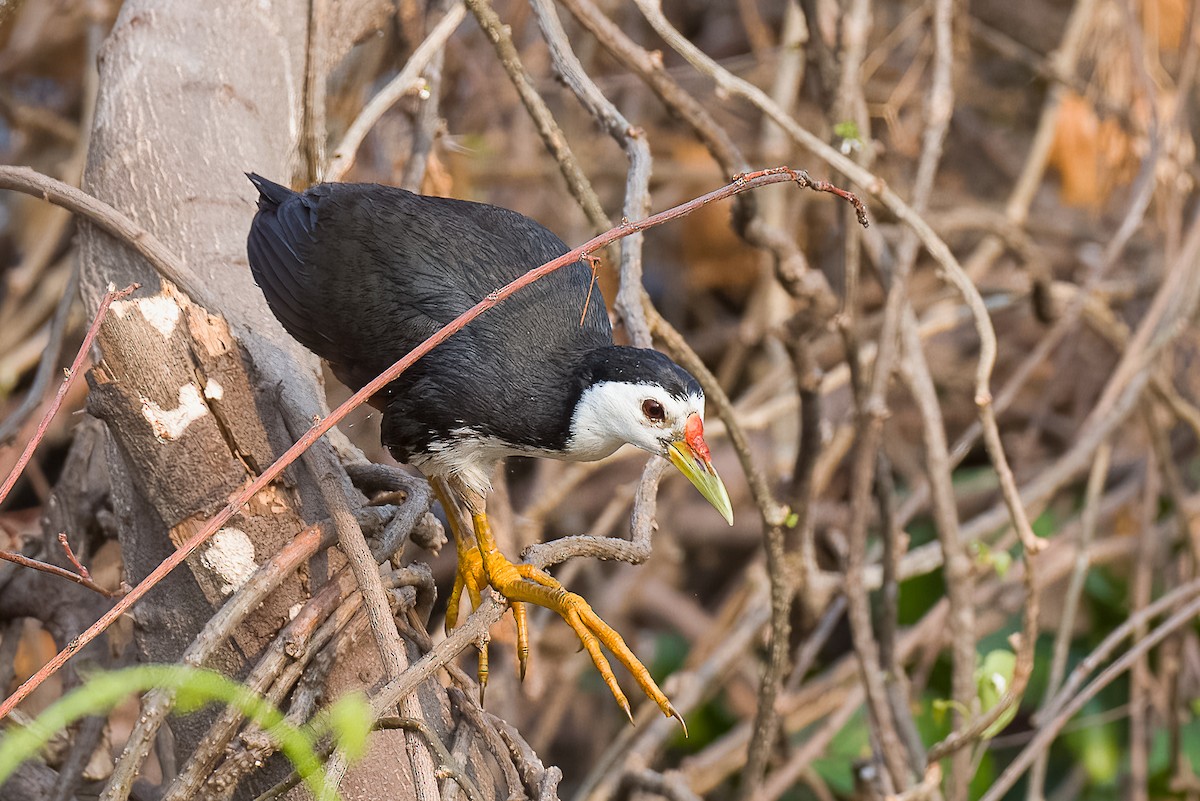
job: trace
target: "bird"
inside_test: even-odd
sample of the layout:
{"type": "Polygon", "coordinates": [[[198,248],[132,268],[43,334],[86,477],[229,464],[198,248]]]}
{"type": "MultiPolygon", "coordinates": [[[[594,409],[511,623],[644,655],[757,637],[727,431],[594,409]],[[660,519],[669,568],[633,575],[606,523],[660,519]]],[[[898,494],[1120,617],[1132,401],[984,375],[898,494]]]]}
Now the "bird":
{"type": "MultiPolygon", "coordinates": [[[[611,324],[591,266],[582,259],[528,285],[435,348],[370,399],[381,412],[381,440],[396,460],[415,466],[428,478],[447,513],[457,545],[458,565],[446,615],[446,630],[455,628],[464,591],[476,608],[488,586],[508,601],[516,620],[518,665],[523,678],[528,658],[527,602],[554,610],[574,630],[618,704],[632,721],[631,709],[600,646],[611,652],[664,714],[684,722],[635,654],[583,598],[534,565],[512,562],[498,550],[485,509],[493,468],[505,456],[522,455],[573,461],[599,460],[627,444],[670,460],[731,525],[731,503],[704,437],[704,391],[691,374],[659,351],[614,344],[611,324]],[[470,530],[453,524],[459,503],[470,513],[470,530]]],[[[337,378],[356,392],[464,311],[524,273],[568,252],[562,240],[543,225],[517,212],[485,203],[416,194],[397,187],[365,183],[319,183],[300,193],[252,172],[246,174],[260,194],[247,240],[248,266],[271,311],[291,337],[326,361],[337,378]]],[[[487,682],[486,650],[480,650],[480,692],[487,682]]]]}

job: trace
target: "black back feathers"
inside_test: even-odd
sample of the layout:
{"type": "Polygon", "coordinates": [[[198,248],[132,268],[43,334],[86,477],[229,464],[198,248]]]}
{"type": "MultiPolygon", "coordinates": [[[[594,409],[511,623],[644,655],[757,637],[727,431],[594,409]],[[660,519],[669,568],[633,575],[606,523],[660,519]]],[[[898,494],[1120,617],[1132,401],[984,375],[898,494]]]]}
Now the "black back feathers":
{"type": "MultiPolygon", "coordinates": [[[[416,195],[397,188],[365,184],[321,184],[300,194],[253,174],[248,177],[260,191],[259,208],[248,237],[249,265],[273,312],[293,337],[328,361],[339,378],[356,390],[486,295],[568,249],[551,231],[518,213],[485,204],[416,195]]],[[[469,429],[521,447],[554,449],[564,444],[571,414],[586,379],[581,373],[592,351],[611,346],[611,331],[602,297],[595,290],[583,315],[592,277],[590,267],[577,262],[516,293],[431,352],[392,385],[376,404],[384,407],[384,440],[402,460],[457,430],[469,429]]]]}

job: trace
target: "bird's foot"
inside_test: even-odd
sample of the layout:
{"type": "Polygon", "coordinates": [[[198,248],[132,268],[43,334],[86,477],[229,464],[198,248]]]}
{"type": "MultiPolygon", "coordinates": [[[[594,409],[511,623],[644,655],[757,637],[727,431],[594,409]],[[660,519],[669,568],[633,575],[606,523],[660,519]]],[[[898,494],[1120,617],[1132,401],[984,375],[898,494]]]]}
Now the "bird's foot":
{"type": "Polygon", "coordinates": [[[632,714],[627,698],[620,688],[610,664],[601,649],[601,645],[607,648],[630,673],[642,690],[666,716],[676,718],[687,733],[684,721],[652,678],[649,672],[616,631],[603,621],[583,597],[567,591],[554,577],[532,565],[511,563],[496,547],[486,516],[478,513],[473,519],[478,546],[460,552],[459,573],[451,595],[447,623],[449,628],[457,619],[457,605],[464,587],[477,607],[479,594],[484,586],[491,586],[511,603],[517,623],[517,649],[523,677],[528,654],[528,635],[524,603],[531,603],[550,609],[559,614],[576,633],[613,696],[632,722],[632,714]]]}
{"type": "MultiPolygon", "coordinates": [[[[446,613],[445,628],[448,634],[457,626],[462,594],[466,592],[473,608],[477,609],[481,604],[482,589],[490,585],[485,570],[482,553],[477,546],[465,547],[459,545],[458,566],[446,613]]],[[[529,651],[527,612],[523,603],[510,601],[516,625],[517,652],[519,672],[523,681],[525,677],[529,651]]],[[[487,642],[480,643],[477,675],[480,688],[480,699],[482,703],[488,680],[489,666],[487,642]]]]}

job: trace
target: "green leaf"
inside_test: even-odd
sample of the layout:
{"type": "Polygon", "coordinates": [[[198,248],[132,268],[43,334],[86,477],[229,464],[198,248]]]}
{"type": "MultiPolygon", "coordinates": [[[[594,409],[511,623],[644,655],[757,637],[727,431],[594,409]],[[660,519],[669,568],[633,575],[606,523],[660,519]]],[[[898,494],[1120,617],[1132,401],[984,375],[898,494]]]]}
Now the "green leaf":
{"type": "MultiPolygon", "coordinates": [[[[27,726],[10,726],[0,744],[0,786],[26,760],[35,756],[56,733],[87,716],[105,714],[128,696],[154,689],[170,691],[180,711],[193,711],[209,703],[220,702],[237,709],[274,739],[315,797],[337,799],[337,793],[328,791],[313,737],[287,722],[279,710],[249,689],[214,671],[183,666],[145,665],[112,672],[99,672],[53,704],[27,726]]],[[[364,718],[370,723],[369,709],[364,718]]]]}
{"type": "MultiPolygon", "coordinates": [[[[986,713],[995,707],[1001,700],[1011,685],[1016,663],[1016,656],[1009,650],[994,650],[987,654],[976,671],[975,676],[981,711],[986,713]]],[[[1015,717],[1019,704],[1013,702],[981,736],[985,739],[991,739],[1001,732],[1015,717]]]]}
{"type": "Polygon", "coordinates": [[[349,760],[357,760],[366,753],[367,741],[372,729],[373,714],[370,705],[361,693],[353,693],[342,697],[330,708],[328,713],[329,727],[335,739],[338,749],[344,752],[349,760]]]}
{"type": "Polygon", "coordinates": [[[1012,556],[1005,550],[993,550],[985,543],[981,541],[975,541],[970,545],[974,552],[976,564],[982,568],[991,568],[996,572],[997,576],[1003,579],[1012,565],[1012,556]]]}
{"type": "Polygon", "coordinates": [[[836,123],[833,129],[834,135],[840,138],[850,140],[857,140],[861,139],[859,129],[856,122],[849,120],[836,123]]]}
{"type": "MultiPolygon", "coordinates": [[[[1116,781],[1121,771],[1122,755],[1118,739],[1118,733],[1116,724],[1109,723],[1101,725],[1088,726],[1067,733],[1063,739],[1082,765],[1091,783],[1098,786],[1109,785],[1116,781]]],[[[1082,712],[1085,715],[1099,711],[1099,706],[1090,705],[1082,712]]]]}

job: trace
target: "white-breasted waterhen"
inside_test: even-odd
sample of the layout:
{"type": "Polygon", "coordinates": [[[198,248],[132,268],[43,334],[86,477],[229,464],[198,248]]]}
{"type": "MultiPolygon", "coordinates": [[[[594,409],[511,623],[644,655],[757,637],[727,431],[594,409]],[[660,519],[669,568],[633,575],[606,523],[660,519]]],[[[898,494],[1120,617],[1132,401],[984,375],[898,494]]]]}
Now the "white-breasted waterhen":
{"type": "MultiPolygon", "coordinates": [[[[627,716],[630,708],[599,645],[609,648],[666,716],[679,716],[625,642],[586,603],[543,570],[509,561],[497,549],[484,507],[496,461],[517,454],[586,461],[606,457],[626,443],[669,459],[731,523],[731,505],[703,437],[704,394],[694,377],[657,351],[615,346],[603,299],[588,296],[594,276],[583,262],[567,266],[520,291],[438,346],[371,400],[382,412],[382,442],[398,460],[416,465],[438,489],[444,505],[460,500],[471,514],[474,532],[457,531],[459,566],[447,613],[447,628],[454,627],[463,590],[478,607],[481,590],[490,585],[512,604],[522,674],[529,649],[524,602],[552,608],[573,628],[627,716]]],[[[432,334],[493,291],[569,250],[553,232],[519,213],[486,204],[426,196],[375,184],[320,184],[300,194],[254,174],[247,175],[261,193],[248,240],[249,264],[272,312],[295,339],[328,361],[336,377],[357,391],[432,334]]],[[[486,682],[486,651],[481,656],[481,683],[486,682]]]]}

